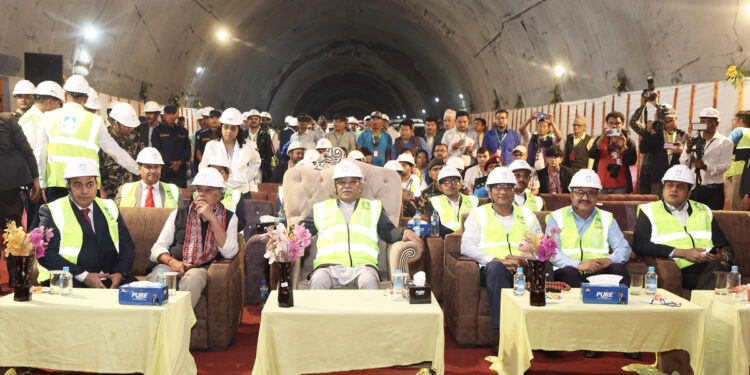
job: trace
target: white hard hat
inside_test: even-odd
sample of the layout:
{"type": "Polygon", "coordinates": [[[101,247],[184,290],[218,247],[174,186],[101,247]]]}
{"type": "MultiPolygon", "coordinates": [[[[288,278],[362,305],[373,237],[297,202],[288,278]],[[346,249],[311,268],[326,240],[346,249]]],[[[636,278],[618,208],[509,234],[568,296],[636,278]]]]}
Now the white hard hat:
{"type": "Polygon", "coordinates": [[[88,94],[89,90],[89,84],[83,76],[79,75],[71,75],[65,82],[63,86],[64,90],[71,93],[75,93],[88,94]]]}
{"type": "Polygon", "coordinates": [[[244,112],[243,111],[242,116],[243,121],[247,120],[249,116],[249,112],[244,112]]]}
{"type": "Polygon", "coordinates": [[[460,181],[461,177],[461,176],[459,172],[456,168],[449,166],[445,166],[439,171],[437,182],[438,180],[438,184],[442,179],[450,177],[457,177],[460,181]]]}
{"type": "Polygon", "coordinates": [[[35,95],[35,85],[31,81],[27,80],[20,80],[14,87],[12,95],[35,95]]]}
{"type": "Polygon", "coordinates": [[[463,170],[465,169],[465,165],[463,159],[460,157],[453,156],[448,158],[446,162],[446,166],[454,168],[458,170],[463,170]]]}
{"type": "Polygon", "coordinates": [[[272,119],[272,117],[270,113],[265,111],[263,112],[261,112],[260,115],[261,118],[265,118],[272,119]]]}
{"type": "Polygon", "coordinates": [[[395,160],[391,160],[387,162],[386,162],[384,166],[384,168],[390,169],[399,172],[404,172],[403,168],[399,162],[395,160]]]}
{"type": "Polygon", "coordinates": [[[358,120],[354,117],[353,116],[349,116],[347,119],[348,123],[353,123],[358,124],[358,120]]]}
{"type": "Polygon", "coordinates": [[[228,168],[230,168],[230,164],[228,159],[217,155],[208,160],[207,161],[207,165],[210,166],[218,166],[228,168]]]}
{"type": "Polygon", "coordinates": [[[261,114],[260,113],[257,109],[252,109],[246,113],[248,114],[248,118],[252,116],[259,116],[259,118],[261,114]]]}
{"type": "Polygon", "coordinates": [[[115,120],[119,123],[123,125],[128,127],[133,128],[137,127],[140,123],[138,116],[133,107],[129,104],[120,102],[115,105],[109,115],[109,117],[115,120]]]}
{"type": "Polygon", "coordinates": [[[107,106],[107,109],[110,110],[114,108],[114,106],[122,102],[114,100],[112,101],[110,101],[107,106]]]}
{"type": "Polygon", "coordinates": [[[42,81],[36,88],[34,92],[35,95],[40,95],[51,96],[60,100],[63,101],[65,100],[64,91],[60,85],[56,82],[52,81],[42,81]]]}
{"type": "Polygon", "coordinates": [[[384,113],[382,113],[382,117],[381,118],[387,122],[390,122],[390,119],[388,115],[384,113]]]}
{"type": "Polygon", "coordinates": [[[522,170],[524,169],[530,171],[528,172],[532,172],[535,170],[524,160],[515,160],[508,165],[508,169],[514,172],[517,170],[522,170]]]}
{"type": "Polygon", "coordinates": [[[718,110],[714,108],[710,107],[708,107],[703,109],[700,113],[699,117],[702,118],[715,118],[720,121],[720,115],[718,110]]]}
{"type": "Polygon", "coordinates": [[[354,160],[356,160],[364,162],[366,159],[364,155],[361,151],[357,150],[352,150],[348,155],[347,159],[354,160]]]}
{"type": "Polygon", "coordinates": [[[325,138],[322,138],[317,141],[315,149],[329,149],[333,147],[331,142],[329,139],[325,138]]]}
{"type": "Polygon", "coordinates": [[[225,188],[224,180],[220,172],[213,168],[202,168],[196,175],[191,185],[192,186],[203,186],[219,188],[225,188]]]}
{"type": "Polygon", "coordinates": [[[573,175],[569,184],[569,189],[571,190],[575,187],[587,187],[591,188],[602,189],[602,187],[600,179],[596,172],[590,169],[581,169],[573,175]]]}
{"type": "Polygon", "coordinates": [[[319,159],[320,155],[320,153],[314,149],[309,149],[304,152],[303,160],[304,160],[310,163],[315,162],[319,159]]]}
{"type": "Polygon", "coordinates": [[[222,115],[219,119],[219,122],[223,124],[238,126],[242,124],[242,115],[240,111],[236,108],[230,107],[223,111],[222,115]]]}
{"type": "Polygon", "coordinates": [[[294,116],[288,115],[284,118],[284,123],[288,124],[292,122],[292,120],[297,119],[294,116]]]}
{"type": "Polygon", "coordinates": [[[403,162],[411,164],[413,166],[415,165],[415,161],[413,156],[407,153],[403,153],[399,155],[397,159],[398,162],[403,162]]]}
{"type": "Polygon", "coordinates": [[[98,110],[101,109],[101,105],[98,94],[94,89],[90,87],[89,89],[88,96],[86,103],[85,102],[84,107],[90,109],[94,110],[98,110]]]}
{"type": "Polygon", "coordinates": [[[201,117],[202,117],[204,112],[204,108],[200,108],[196,110],[196,116],[199,117],[197,120],[201,120],[200,116],[201,117]]]}
{"type": "Polygon", "coordinates": [[[287,148],[287,155],[290,155],[291,151],[295,150],[296,149],[305,149],[301,142],[297,141],[292,141],[287,148]]]}
{"type": "Polygon", "coordinates": [[[443,119],[448,118],[456,119],[456,111],[451,109],[446,109],[443,116],[443,119]]]}
{"type": "Polygon", "coordinates": [[[144,147],[138,154],[136,160],[137,163],[142,164],[165,165],[164,164],[162,157],[160,153],[156,148],[152,147],[144,147]]]}
{"type": "Polygon", "coordinates": [[[69,161],[66,166],[64,170],[63,178],[68,179],[76,177],[81,177],[90,176],[99,177],[100,175],[98,167],[96,163],[91,159],[86,158],[82,157],[78,157],[74,159],[69,161]]]}
{"type": "Polygon", "coordinates": [[[162,111],[160,106],[157,102],[153,101],[149,101],[145,103],[144,110],[145,113],[154,112],[158,112],[162,111]]]}
{"type": "Polygon", "coordinates": [[[509,168],[503,166],[501,167],[496,167],[488,176],[486,181],[486,185],[489,186],[496,184],[510,184],[515,185],[517,182],[515,177],[513,173],[509,168]]]}
{"type": "Polygon", "coordinates": [[[210,113],[210,112],[214,110],[214,108],[209,106],[210,107],[205,107],[203,108],[204,112],[202,113],[202,117],[209,117],[210,113]]]}
{"type": "Polygon", "coordinates": [[[668,169],[665,173],[661,180],[662,183],[669,181],[675,181],[682,182],[686,183],[690,185],[691,189],[695,186],[695,172],[689,169],[686,165],[682,164],[677,164],[668,169]]]}
{"type": "Polygon", "coordinates": [[[337,164],[332,175],[332,178],[334,181],[339,178],[346,177],[353,177],[363,179],[362,173],[360,169],[354,161],[348,160],[343,160],[338,164],[337,164]]]}

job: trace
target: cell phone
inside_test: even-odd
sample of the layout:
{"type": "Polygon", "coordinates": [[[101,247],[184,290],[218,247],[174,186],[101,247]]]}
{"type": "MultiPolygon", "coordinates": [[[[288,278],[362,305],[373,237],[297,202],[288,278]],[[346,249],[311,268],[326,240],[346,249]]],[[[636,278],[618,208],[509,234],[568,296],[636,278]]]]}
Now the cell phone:
{"type": "Polygon", "coordinates": [[[548,120],[549,118],[549,116],[548,116],[542,112],[536,112],[535,115],[536,118],[539,119],[548,120]]]}
{"type": "Polygon", "coordinates": [[[673,150],[677,148],[677,143],[667,142],[665,142],[664,145],[664,149],[669,149],[673,150]]]}
{"type": "Polygon", "coordinates": [[[621,134],[620,129],[611,129],[609,128],[605,130],[606,135],[610,137],[614,137],[622,135],[621,134]]]}

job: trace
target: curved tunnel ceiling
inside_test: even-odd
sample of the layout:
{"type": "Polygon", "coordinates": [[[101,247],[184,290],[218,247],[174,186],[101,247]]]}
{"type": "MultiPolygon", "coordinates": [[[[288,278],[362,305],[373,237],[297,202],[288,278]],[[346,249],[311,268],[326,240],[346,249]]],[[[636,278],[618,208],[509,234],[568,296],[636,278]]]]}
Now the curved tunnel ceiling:
{"type": "Polygon", "coordinates": [[[727,64],[745,59],[750,42],[750,10],[746,11],[748,0],[671,0],[667,1],[547,0],[424,1],[410,0],[188,0],[175,1],[121,0],[35,1],[5,0],[0,32],[0,75],[23,76],[23,52],[36,52],[64,54],[64,73],[70,76],[73,64],[80,64],[83,49],[90,60],[88,78],[95,89],[118,96],[136,98],[144,87],[152,98],[162,102],[175,93],[197,94],[204,105],[269,109],[277,118],[288,113],[305,112],[332,114],[339,111],[360,116],[374,109],[393,114],[421,115],[421,110],[436,116],[446,108],[465,108],[476,111],[488,111],[496,101],[502,107],[513,106],[519,94],[527,106],[548,103],[551,89],[558,84],[566,100],[610,94],[619,68],[630,77],[630,89],[639,89],[644,75],[655,72],[657,86],[720,79],[727,64]],[[82,29],[91,23],[103,31],[96,42],[83,40],[82,29]],[[558,78],[540,65],[559,65],[579,74],[558,78]],[[237,40],[218,44],[215,34],[223,27],[237,40]],[[196,74],[197,66],[205,67],[204,73],[196,74]]]}

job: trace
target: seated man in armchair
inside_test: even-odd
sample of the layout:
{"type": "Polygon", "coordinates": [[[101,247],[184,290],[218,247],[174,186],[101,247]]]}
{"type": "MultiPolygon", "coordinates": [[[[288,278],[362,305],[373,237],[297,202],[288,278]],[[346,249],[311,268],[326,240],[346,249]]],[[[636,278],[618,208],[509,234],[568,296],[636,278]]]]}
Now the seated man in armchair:
{"type": "Polygon", "coordinates": [[[164,164],[162,157],[158,150],[152,147],[145,147],[138,154],[136,160],[141,177],[140,181],[123,184],[118,188],[115,202],[121,207],[139,207],[176,208],[178,200],[180,199],[180,190],[175,184],[160,182],[162,168],[164,164]]]}
{"type": "Polygon", "coordinates": [[[464,214],[468,214],[471,210],[478,206],[479,201],[477,197],[472,195],[466,195],[460,192],[462,185],[461,175],[458,170],[452,167],[446,166],[440,170],[437,180],[438,186],[440,187],[442,194],[431,197],[427,204],[426,211],[422,213],[424,217],[430,219],[433,211],[437,212],[440,218],[440,236],[443,237],[448,234],[452,233],[461,229],[461,219],[464,214]]]}
{"type": "Polygon", "coordinates": [[[345,286],[356,286],[360,289],[378,289],[379,277],[378,270],[379,238],[390,244],[399,241],[412,241],[421,244],[419,237],[412,230],[395,227],[386,214],[380,201],[360,198],[363,188],[363,175],[358,166],[352,161],[344,160],[335,167],[333,175],[337,199],[328,199],[313,205],[312,214],[300,222],[310,231],[311,235],[317,234],[317,254],[313,263],[314,271],[309,275],[311,289],[330,289],[345,286]]]}
{"type": "Polygon", "coordinates": [[[181,200],[179,206],[168,217],[156,243],[152,246],[150,260],[157,263],[147,278],[154,282],[159,269],[177,272],[179,279],[179,290],[191,292],[191,300],[193,308],[197,304],[207,281],[208,268],[218,254],[227,259],[234,257],[238,253],[237,232],[237,218],[232,211],[224,207],[221,201],[224,195],[224,180],[219,172],[213,168],[205,168],[200,170],[193,181],[192,186],[196,188],[197,196],[187,205],[181,200]]]}

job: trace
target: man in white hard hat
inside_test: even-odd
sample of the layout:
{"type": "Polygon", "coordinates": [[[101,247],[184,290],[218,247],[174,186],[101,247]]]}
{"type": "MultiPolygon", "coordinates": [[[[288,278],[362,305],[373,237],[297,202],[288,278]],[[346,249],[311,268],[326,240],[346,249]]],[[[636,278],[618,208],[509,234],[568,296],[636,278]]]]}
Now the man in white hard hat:
{"type": "Polygon", "coordinates": [[[31,108],[34,103],[34,97],[35,87],[33,83],[27,80],[20,80],[14,87],[12,94],[16,101],[17,108],[13,115],[17,122],[23,114],[31,108]]]}
{"type": "MultiPolygon", "coordinates": [[[[260,113],[261,122],[261,126],[269,135],[272,141],[274,155],[279,151],[280,143],[279,135],[272,125],[272,115],[268,112],[265,111],[260,113]]],[[[274,168],[277,165],[273,165],[274,168]]]]}
{"type": "Polygon", "coordinates": [[[478,199],[474,196],[461,193],[462,184],[460,173],[454,167],[446,166],[441,169],[437,179],[437,183],[441,190],[442,194],[430,197],[426,207],[426,211],[422,214],[427,218],[431,217],[433,212],[437,212],[440,217],[440,233],[442,237],[461,229],[461,219],[462,215],[467,214],[474,208],[478,206],[478,199]]]}
{"type": "Polygon", "coordinates": [[[530,208],[533,212],[542,211],[544,207],[544,202],[541,198],[526,191],[527,188],[532,177],[533,168],[524,160],[514,160],[508,167],[513,173],[517,180],[517,184],[514,190],[515,196],[514,200],[517,205],[530,208]]]}
{"type": "Polygon", "coordinates": [[[152,147],[146,147],[138,153],[136,160],[140,174],[140,181],[126,183],[120,186],[114,200],[121,207],[176,208],[180,199],[180,191],[177,185],[160,182],[161,170],[164,164],[163,160],[158,150],[152,147]]]}
{"type": "MultiPolygon", "coordinates": [[[[131,157],[136,158],[141,150],[141,141],[138,133],[133,131],[140,123],[134,108],[129,103],[117,103],[113,108],[109,116],[110,127],[107,128],[110,135],[120,147],[128,153],[131,157]]],[[[127,183],[137,180],[137,177],[130,173],[124,168],[115,162],[111,157],[100,150],[99,153],[100,158],[99,161],[101,177],[101,193],[104,198],[114,199],[120,186],[127,183]]]]}
{"type": "Polygon", "coordinates": [[[294,116],[287,115],[284,120],[285,127],[281,132],[279,138],[279,142],[281,149],[280,153],[284,153],[283,147],[288,144],[293,134],[295,134],[298,125],[297,120],[294,116]]]}
{"type": "Polygon", "coordinates": [[[43,114],[50,111],[60,108],[65,98],[63,89],[55,81],[43,81],[35,88],[34,95],[34,105],[22,115],[18,121],[31,147],[34,148],[37,143],[38,136],[41,130],[43,114]]]}
{"type": "Polygon", "coordinates": [[[513,279],[518,267],[524,267],[524,272],[528,275],[526,258],[522,257],[519,245],[527,232],[541,233],[541,227],[535,215],[526,207],[520,207],[514,204],[514,188],[516,184],[515,175],[506,167],[496,167],[487,177],[486,185],[492,203],[482,205],[473,209],[465,221],[463,234],[461,238],[461,255],[469,257],[476,261],[480,270],[480,285],[486,287],[490,304],[492,329],[499,329],[501,297],[501,288],[513,288],[513,279]]]}
{"type": "Polygon", "coordinates": [[[331,141],[326,138],[322,138],[317,141],[315,149],[322,155],[328,156],[330,152],[330,151],[333,147],[331,141]]]}
{"type": "Polygon", "coordinates": [[[238,217],[220,202],[224,196],[224,180],[220,172],[213,168],[202,168],[191,183],[197,193],[194,199],[188,204],[180,200],[177,208],[168,217],[156,243],[152,246],[150,260],[156,264],[147,277],[149,281],[155,281],[159,270],[178,272],[178,289],[182,291],[190,291],[192,307],[196,306],[206,285],[209,265],[217,258],[231,259],[237,254],[239,249],[237,241],[238,217]]]}
{"type": "Polygon", "coordinates": [[[288,147],[286,152],[289,158],[287,162],[280,163],[274,170],[271,176],[270,182],[275,183],[283,183],[283,177],[287,170],[294,167],[296,164],[302,160],[304,156],[305,150],[301,143],[299,141],[295,141],[290,143],[288,147]]]}
{"type": "Polygon", "coordinates": [[[734,252],[708,206],[688,199],[691,191],[695,186],[695,173],[686,166],[681,164],[672,167],[666,171],[662,179],[663,187],[662,200],[639,205],[633,240],[633,250],[640,256],[654,256],[674,259],[682,274],[682,289],[714,289],[716,280],[716,271],[729,271],[733,258],[734,252]]]}
{"type": "Polygon", "coordinates": [[[680,155],[680,163],[686,165],[699,174],[696,180],[696,185],[691,194],[691,200],[705,204],[712,210],[721,210],[724,206],[724,174],[729,168],[731,164],[734,145],[728,138],[718,133],[717,129],[719,125],[720,117],[719,111],[709,106],[700,112],[700,123],[705,124],[705,128],[696,138],[688,137],[686,151],[680,155]]]}
{"type": "Polygon", "coordinates": [[[356,117],[352,116],[348,116],[347,119],[347,123],[348,131],[349,131],[355,134],[355,140],[357,135],[358,137],[359,127],[359,123],[356,117]]]}
{"type": "MultiPolygon", "coordinates": [[[[94,89],[90,87],[87,100],[85,104],[84,103],[84,108],[90,112],[96,114],[101,108],[101,104],[98,93],[94,89]]],[[[114,102],[110,102],[110,104],[112,103],[114,102]]],[[[109,110],[108,113],[109,116],[109,110]]]]}
{"type": "Polygon", "coordinates": [[[336,114],[333,118],[333,131],[325,134],[324,139],[327,139],[331,143],[333,147],[338,147],[344,149],[347,153],[356,149],[356,138],[353,132],[347,130],[347,119],[345,115],[341,114],[336,114]]]}
{"type": "Polygon", "coordinates": [[[267,130],[260,127],[260,112],[255,109],[249,110],[248,125],[248,130],[247,137],[249,141],[254,143],[261,159],[260,173],[260,180],[258,182],[270,180],[274,162],[274,151],[272,139],[267,130]]]}
{"type": "MultiPolygon", "coordinates": [[[[403,187],[403,182],[401,194],[402,202],[402,217],[413,217],[416,213],[416,205],[414,193],[410,191],[403,187]]],[[[384,168],[392,170],[398,173],[400,179],[408,178],[402,164],[395,160],[389,160],[384,166],[384,168]]]]}
{"type": "Polygon", "coordinates": [[[310,276],[310,289],[330,289],[345,286],[356,286],[360,289],[378,289],[379,278],[378,271],[378,257],[379,251],[378,238],[390,244],[399,241],[412,241],[421,244],[419,237],[412,230],[395,227],[386,214],[380,201],[360,198],[364,186],[362,173],[356,162],[345,160],[336,165],[332,176],[336,191],[337,199],[328,199],[313,205],[312,214],[300,222],[314,235],[317,235],[317,254],[313,263],[314,269],[310,276]]]}
{"type": "Polygon", "coordinates": [[[412,193],[414,197],[419,197],[421,192],[421,183],[420,179],[418,175],[414,173],[415,161],[414,157],[410,154],[404,153],[398,156],[397,161],[402,167],[404,171],[404,175],[402,177],[402,188],[412,193]]]}
{"type": "MultiPolygon", "coordinates": [[[[224,195],[221,202],[228,209],[229,209],[237,215],[238,221],[238,230],[241,231],[245,227],[244,206],[242,203],[242,196],[243,194],[241,190],[235,190],[226,186],[224,195]]],[[[231,173],[230,164],[226,158],[214,157],[207,161],[207,166],[215,169],[220,172],[224,180],[225,186],[231,173]]]]}
{"type": "Polygon", "coordinates": [[[358,150],[354,150],[347,155],[347,159],[352,160],[361,161],[359,162],[367,163],[365,156],[362,152],[358,150]]]}
{"type": "Polygon", "coordinates": [[[41,132],[34,148],[40,177],[40,187],[47,190],[43,191],[46,202],[50,202],[68,194],[63,174],[68,161],[75,157],[84,157],[94,161],[98,166],[99,158],[98,150],[102,150],[128,171],[132,173],[138,173],[137,166],[131,155],[120,147],[107,130],[107,127],[100,116],[88,112],[82,107],[88,98],[89,86],[85,78],[79,75],[73,75],[67,79],[63,87],[67,101],[62,108],[45,113],[41,132]]]}
{"type": "Polygon", "coordinates": [[[146,118],[145,122],[141,123],[135,130],[140,136],[141,142],[143,143],[142,147],[152,147],[151,138],[152,133],[159,123],[159,118],[161,111],[160,105],[154,101],[147,101],[143,109],[146,118]]]}
{"type": "Polygon", "coordinates": [[[73,158],[67,163],[63,174],[69,194],[42,206],[39,212],[39,225],[52,230],[53,236],[43,257],[39,259],[39,283],[47,282],[51,276],[47,270],[60,270],[67,266],[74,278],[74,287],[105,288],[117,289],[121,285],[136,281],[131,271],[135,254],[135,245],[115,203],[111,200],[101,199],[96,196],[99,173],[97,164],[89,158],[73,158]]]}

